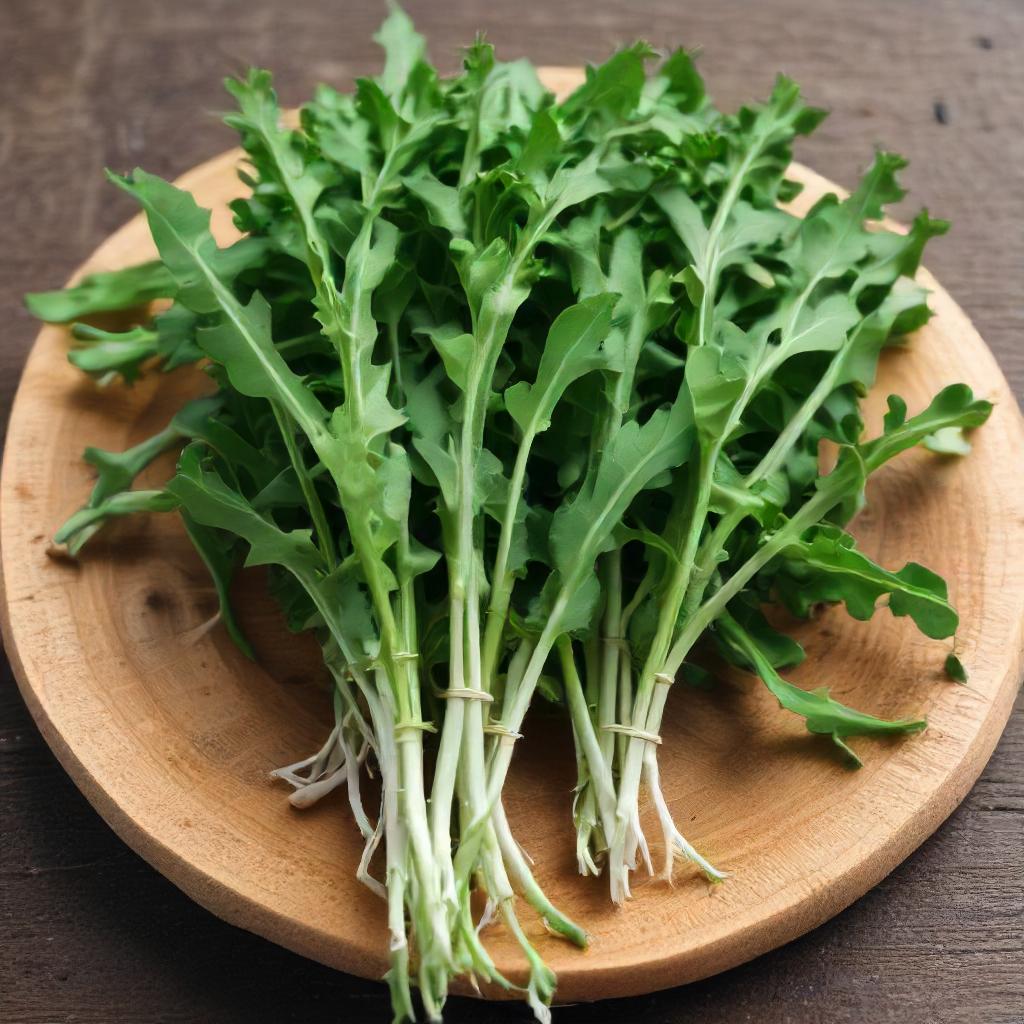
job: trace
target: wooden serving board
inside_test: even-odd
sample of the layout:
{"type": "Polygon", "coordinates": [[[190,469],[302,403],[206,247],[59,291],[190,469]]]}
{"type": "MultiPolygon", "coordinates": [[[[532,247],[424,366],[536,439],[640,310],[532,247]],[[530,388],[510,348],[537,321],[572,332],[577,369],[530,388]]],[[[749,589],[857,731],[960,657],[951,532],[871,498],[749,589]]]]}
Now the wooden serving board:
{"type": "MultiPolygon", "coordinates": [[[[899,392],[915,412],[947,383],[964,381],[997,405],[966,460],[912,451],[881,471],[868,487],[869,505],[853,527],[862,547],[887,567],[917,559],[945,576],[962,623],[955,646],[971,676],[968,687],[947,682],[941,668],[950,643],[931,641],[884,611],[862,624],[835,608],[795,631],[810,655],[791,677],[808,688],[826,684],[838,699],[884,717],[927,713],[930,728],[919,737],[854,740],[866,767],[851,772],[752,678],[738,673],[714,693],[678,688],[670,701],[661,756],[663,782],[674,816],[693,843],[733,877],[713,888],[681,864],[674,887],[651,881],[621,910],[609,905],[605,881],[576,875],[570,804],[574,774],[568,725],[560,719],[534,715],[505,793],[511,822],[549,896],[593,933],[586,953],[548,936],[524,908],[528,928],[559,977],[558,999],[572,1001],[635,994],[691,981],[747,960],[822,923],[868,890],[924,840],[963,798],[995,747],[1021,677],[1024,640],[1024,428],[1016,403],[992,356],[958,305],[922,270],[936,315],[905,349],[888,351],[868,407],[869,429],[877,429],[887,393],[899,392]]],[[[260,655],[255,665],[237,652],[221,629],[203,628],[216,608],[214,593],[175,516],[123,521],[101,533],[78,565],[46,557],[51,535],[92,486],[80,453],[86,443],[120,450],[157,430],[204,378],[188,371],[101,390],[66,362],[67,330],[45,326],[29,358],[12,413],[0,491],[4,641],[23,694],[44,736],[85,795],[125,841],[197,901],[227,920],[339,969],[374,978],[386,970],[385,906],[354,878],[361,842],[341,794],[307,812],[295,812],[267,773],[320,747],[330,714],[316,648],[286,634],[258,578],[247,577],[237,591],[244,621],[260,655]]],[[[241,192],[234,150],[196,168],[180,180],[214,211],[213,230],[223,244],[234,235],[225,202],[241,192]]],[[[153,254],[145,224],[139,216],[107,240],[75,275],[119,267],[153,254]]],[[[522,978],[519,952],[500,926],[486,933],[500,970],[522,978]]],[[[791,174],[806,185],[797,212],[835,186],[796,164],[791,174]]],[[[547,83],[562,92],[580,79],[577,72],[551,69],[547,83]]],[[[150,472],[161,483],[172,470],[167,461],[150,472]]]]}

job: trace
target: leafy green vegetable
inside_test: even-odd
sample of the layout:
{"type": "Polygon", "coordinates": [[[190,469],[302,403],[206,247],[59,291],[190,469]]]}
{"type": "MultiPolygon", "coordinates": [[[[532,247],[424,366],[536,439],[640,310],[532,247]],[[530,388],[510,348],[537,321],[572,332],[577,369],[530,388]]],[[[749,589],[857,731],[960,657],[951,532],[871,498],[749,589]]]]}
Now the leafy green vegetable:
{"type": "Polygon", "coordinates": [[[25,300],[30,312],[41,319],[56,323],[65,323],[96,313],[129,309],[141,306],[155,299],[174,296],[175,290],[174,278],[161,261],[152,261],[132,267],[89,275],[79,283],[64,290],[28,294],[25,300]]]}
{"type": "Polygon", "coordinates": [[[944,663],[944,669],[947,676],[953,681],[962,684],[966,684],[969,678],[966,670],[961,660],[955,653],[951,652],[947,656],[944,663]]]}
{"type": "Polygon", "coordinates": [[[884,346],[928,321],[926,294],[912,279],[927,241],[947,228],[923,212],[904,235],[879,227],[886,206],[902,198],[900,157],[880,151],[850,197],[823,196],[801,221],[779,207],[799,189],[786,175],[794,143],[823,118],[781,77],[766,102],[726,115],[712,106],[690,56],[680,49],[662,60],[643,42],[618,51],[561,102],[548,94],[527,62],[502,63],[481,39],[467,49],[461,74],[440,79],[407,15],[394,8],[376,37],[385,50],[384,72],[346,94],[322,85],[294,128],[285,128],[269,73],[258,69],[227,83],[247,164],[240,177],[249,194],[230,204],[242,240],[224,249],[192,195],[142,170],[110,178],[142,206],[160,259],[27,299],[37,316],[74,325],[69,360],[106,386],[192,365],[208,377],[214,394],[187,403],[164,430],[121,453],[86,449],[98,477],[91,495],[56,535],[77,556],[107,520],[136,512],[176,510],[212,579],[228,635],[251,654],[229,600],[237,568],[262,564],[289,628],[314,632],[332,681],[333,727],[320,751],[275,771],[299,808],[342,789],[365,845],[357,876],[387,902],[391,996],[397,1021],[415,1017],[414,986],[428,1019],[439,1020],[452,977],[463,975],[511,988],[485,948],[476,892],[518,943],[529,969],[522,993],[543,1022],[556,984],[520,918],[520,896],[552,931],[583,947],[587,934],[548,900],[513,834],[502,803],[509,769],[536,692],[573,732],[578,777],[572,806],[580,871],[607,874],[613,900],[625,900],[636,865],[654,866],[641,822],[641,784],[653,801],[668,879],[682,856],[713,880],[725,878],[680,832],[661,789],[657,755],[663,713],[677,673],[716,700],[712,676],[690,660],[695,644],[708,636],[728,661],[757,673],[781,704],[850,755],[849,736],[919,731],[919,719],[882,720],[791,684],[778,674],[805,654],[763,611],[771,602],[804,617],[819,603],[842,603],[853,618],[867,620],[881,603],[934,639],[952,636],[959,622],[943,580],[913,561],[895,571],[876,565],[843,528],[863,505],[866,478],[910,446],[961,456],[991,406],[954,384],[913,417],[894,395],[880,436],[866,440],[858,402],[875,381],[884,346]],[[165,452],[178,453],[177,473],[162,487],[140,487],[140,475],[165,452]],[[369,771],[381,778],[379,809],[365,808],[362,782],[369,771]],[[112,309],[133,311],[121,331],[87,319],[112,309]],[[821,473],[821,443],[839,446],[835,469],[821,473]]]}
{"type": "Polygon", "coordinates": [[[137,378],[151,360],[159,360],[163,369],[169,371],[199,360],[203,355],[194,340],[199,319],[181,305],[175,305],[155,315],[151,326],[138,326],[122,332],[112,332],[84,323],[74,323],[71,336],[79,343],[68,352],[69,361],[80,369],[96,377],[101,385],[109,383],[118,373],[128,385],[137,378]]]}
{"type": "Polygon", "coordinates": [[[912,562],[895,574],[879,567],[855,548],[853,538],[833,526],[820,526],[786,548],[781,555],[784,566],[774,580],[782,600],[798,615],[806,616],[814,604],[844,602],[849,613],[855,618],[864,620],[870,618],[882,594],[889,595],[889,607],[894,615],[909,615],[924,635],[939,639],[950,636],[955,632],[958,622],[957,614],[948,603],[946,585],[937,575],[912,562]]]}
{"type": "Polygon", "coordinates": [[[921,732],[927,724],[923,719],[884,720],[852,709],[830,698],[824,688],[808,692],[783,679],[778,673],[755,639],[727,613],[719,619],[719,628],[734,647],[749,663],[778,701],[781,707],[805,718],[808,731],[816,734],[829,735],[856,768],[863,764],[854,752],[845,742],[848,737],[873,734],[921,732]]]}

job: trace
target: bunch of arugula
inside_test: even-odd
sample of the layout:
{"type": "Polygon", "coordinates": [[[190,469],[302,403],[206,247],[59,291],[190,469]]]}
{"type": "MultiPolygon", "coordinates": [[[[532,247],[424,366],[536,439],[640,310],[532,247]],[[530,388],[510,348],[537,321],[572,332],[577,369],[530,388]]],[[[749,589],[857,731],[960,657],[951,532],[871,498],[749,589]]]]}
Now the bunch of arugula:
{"type": "Polygon", "coordinates": [[[854,757],[848,736],[923,729],[922,720],[883,721],[786,682],[777,671],[803,658],[798,644],[770,627],[760,608],[774,601],[803,616],[821,602],[844,602],[852,616],[868,619],[882,599],[932,637],[950,637],[958,624],[941,579],[917,564],[889,573],[860,552],[842,527],[861,506],[867,475],[913,444],[962,454],[962,430],[984,422],[990,407],[955,384],[914,417],[892,396],[882,436],[865,442],[858,401],[873,382],[881,348],[928,319],[924,292],[911,281],[926,241],[947,227],[922,213],[905,235],[869,226],[901,193],[898,157],[880,152],[852,197],[825,196],[802,221],[778,208],[799,190],[785,176],[793,141],[822,119],[782,77],[767,102],[726,116],[713,109],[688,54],[677,50],[646,74],[653,53],[642,43],[618,52],[557,104],[526,62],[500,63],[482,40],[467,50],[462,74],[440,80],[408,18],[396,9],[380,29],[386,68],[347,95],[321,86],[294,131],[285,127],[266,71],[229,82],[252,195],[231,205],[243,239],[220,249],[191,195],[143,171],[111,179],[143,206],[160,259],[28,299],[40,318],[74,323],[71,361],[104,383],[201,362],[216,391],[188,403],[162,432],[123,453],[86,450],[99,478],[88,501],[56,535],[73,555],[113,516],[176,510],[214,580],[229,634],[249,651],[227,595],[237,565],[265,565],[291,628],[316,631],[333,682],[334,726],[321,751],[278,772],[302,807],[343,786],[366,844],[358,877],[387,900],[395,1020],[413,1019],[413,978],[429,1018],[438,1020],[451,977],[462,973],[507,986],[485,949],[469,897],[477,886],[519,942],[530,967],[525,996],[543,1020],[556,983],[518,921],[517,890],[552,930],[583,946],[587,936],[546,899],[508,825],[501,791],[535,691],[564,706],[578,750],[574,812],[581,872],[607,872],[613,900],[624,900],[637,862],[652,863],[640,822],[640,785],[645,781],[662,829],[667,878],[679,854],[720,878],[675,826],[660,787],[657,756],[664,703],[697,642],[707,636],[724,659],[757,674],[781,704],[854,757]],[[165,308],[124,333],[76,322],[97,312],[137,307],[160,298],[165,308]],[[176,476],[158,491],[133,488],[139,473],[167,449],[180,450],[176,476]],[[360,777],[369,758],[383,778],[377,820],[363,808],[360,777]],[[823,474],[817,453],[825,440],[839,446],[837,466],[823,474]],[[370,869],[380,844],[386,861],[383,884],[370,869]]]}

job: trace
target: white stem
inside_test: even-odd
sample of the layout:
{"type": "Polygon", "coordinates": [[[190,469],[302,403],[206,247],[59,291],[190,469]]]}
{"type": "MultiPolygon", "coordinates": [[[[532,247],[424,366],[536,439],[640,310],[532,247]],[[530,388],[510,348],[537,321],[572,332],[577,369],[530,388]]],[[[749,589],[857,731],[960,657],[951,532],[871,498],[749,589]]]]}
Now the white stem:
{"type": "Polygon", "coordinates": [[[661,788],[656,748],[649,744],[644,756],[645,779],[657,812],[665,846],[665,858],[662,878],[671,884],[676,851],[694,863],[711,879],[718,881],[724,880],[728,875],[718,870],[712,865],[690,844],[676,827],[661,788]]]}
{"type": "Polygon", "coordinates": [[[344,722],[339,734],[339,743],[344,755],[344,767],[349,803],[355,820],[364,839],[368,839],[374,834],[374,828],[370,824],[362,803],[360,783],[360,767],[361,759],[352,748],[345,734],[344,722]]]}
{"type": "MultiPolygon", "coordinates": [[[[458,911],[452,857],[451,818],[462,733],[464,725],[465,701],[453,700],[446,705],[441,738],[436,759],[430,805],[430,826],[435,857],[441,866],[441,883],[444,896],[454,914],[458,911]]],[[[461,597],[453,596],[451,601],[449,630],[450,652],[449,678],[451,686],[463,686],[463,653],[464,603],[461,597]]]]}
{"type": "Polygon", "coordinates": [[[622,614],[622,594],[621,551],[613,551],[604,557],[608,570],[605,582],[607,604],[604,617],[602,643],[602,660],[597,713],[600,732],[599,742],[604,763],[610,771],[614,761],[616,737],[607,727],[614,724],[616,720],[619,671],[623,640],[620,630],[622,614]]]}

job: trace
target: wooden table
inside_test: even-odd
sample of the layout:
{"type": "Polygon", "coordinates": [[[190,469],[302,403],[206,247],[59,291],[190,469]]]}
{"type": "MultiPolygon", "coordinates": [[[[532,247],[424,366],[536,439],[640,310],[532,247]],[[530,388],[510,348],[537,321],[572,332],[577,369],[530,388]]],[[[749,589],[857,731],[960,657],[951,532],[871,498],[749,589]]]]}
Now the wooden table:
{"type": "MultiPolygon", "coordinates": [[[[601,59],[617,43],[642,35],[661,48],[680,42],[703,50],[701,65],[715,97],[726,108],[767,91],[777,68],[795,76],[812,100],[834,114],[797,155],[826,175],[849,186],[877,143],[908,155],[912,199],[899,214],[923,203],[955,223],[952,233],[929,250],[928,264],[973,318],[1020,397],[1024,383],[1024,6],[1014,0],[868,2],[772,0],[588,0],[411,2],[407,3],[443,69],[454,69],[458,48],[482,27],[504,56],[528,55],[539,64],[569,64],[601,59]]],[[[347,0],[204,0],[4,0],[0,9],[0,188],[5,210],[0,266],[0,404],[8,408],[35,326],[19,303],[24,290],[58,285],[107,233],[135,211],[104,182],[100,168],[126,169],[136,164],[171,177],[234,142],[209,111],[224,108],[220,77],[254,62],[274,67],[283,103],[297,105],[320,79],[343,85],[378,66],[371,38],[384,6],[347,0]]],[[[385,987],[339,975],[220,922],[195,905],[120,843],[76,791],[38,735],[4,664],[0,706],[0,1021],[15,1022],[198,1022],[250,1024],[386,1021],[385,987]]],[[[832,922],[785,948],[709,981],[635,1000],[560,1009],[555,1020],[791,1024],[861,1022],[1018,1024],[1024,1017],[1022,913],[1024,906],[1024,714],[1019,704],[999,747],[973,792],[943,828],[883,884],[832,922]]],[[[524,1008],[453,1001],[449,1021],[526,1021],[524,1008]]]]}

